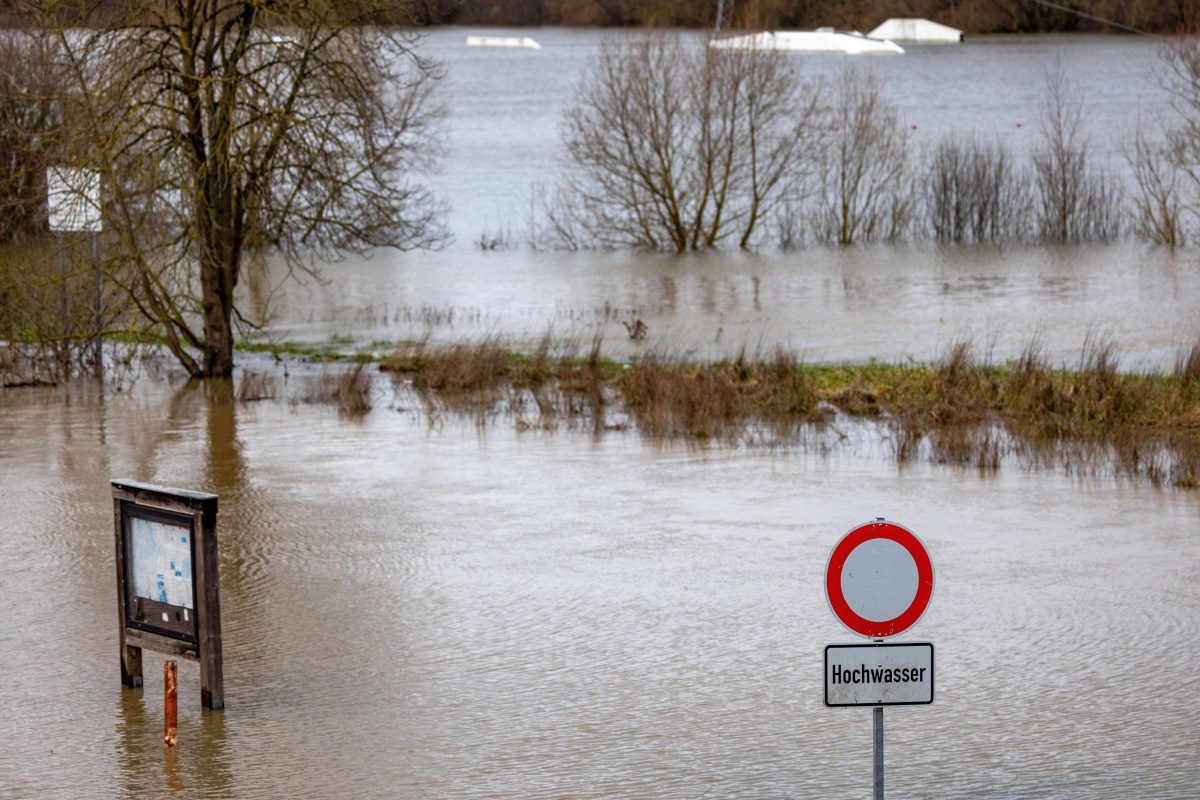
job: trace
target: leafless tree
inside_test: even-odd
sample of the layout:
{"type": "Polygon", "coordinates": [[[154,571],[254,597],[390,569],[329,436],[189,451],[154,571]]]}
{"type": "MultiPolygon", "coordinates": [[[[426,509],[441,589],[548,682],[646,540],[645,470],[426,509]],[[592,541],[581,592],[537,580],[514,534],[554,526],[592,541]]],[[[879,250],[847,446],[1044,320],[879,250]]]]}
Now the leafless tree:
{"type": "Polygon", "coordinates": [[[1016,241],[1022,238],[1029,209],[1029,181],[1027,172],[1017,167],[1008,149],[998,143],[987,143],[975,138],[948,137],[940,142],[932,152],[924,181],[924,209],[929,231],[938,242],[973,243],[1016,241]]]}
{"type": "Polygon", "coordinates": [[[681,252],[714,248],[728,241],[749,248],[788,186],[811,168],[810,147],[817,135],[818,94],[796,79],[792,65],[782,53],[764,50],[724,50],[684,45],[676,35],[651,34],[632,39],[607,39],[565,117],[564,138],[568,160],[566,186],[550,218],[552,228],[568,232],[570,241],[681,252]]]}
{"type": "Polygon", "coordinates": [[[1083,99],[1069,83],[1063,66],[1059,63],[1047,74],[1046,96],[1041,106],[1040,127],[1042,146],[1033,156],[1035,180],[1039,203],[1037,208],[1039,236],[1042,241],[1061,243],[1091,239],[1112,239],[1120,234],[1119,191],[1113,180],[1089,162],[1088,142],[1082,131],[1083,99]]]}
{"type": "Polygon", "coordinates": [[[1183,36],[1169,41],[1160,52],[1161,70],[1160,81],[1171,97],[1173,117],[1162,123],[1162,147],[1149,144],[1140,130],[1131,155],[1140,195],[1136,202],[1139,211],[1138,228],[1140,234],[1154,241],[1165,241],[1177,229],[1181,236],[1187,221],[1195,225],[1200,214],[1200,40],[1195,36],[1183,36]]]}
{"type": "Polygon", "coordinates": [[[119,285],[188,372],[195,377],[226,377],[233,369],[234,324],[255,322],[240,315],[235,294],[248,254],[276,247],[295,268],[369,247],[423,247],[438,239],[437,205],[413,176],[431,151],[431,124],[437,118],[430,94],[438,68],[415,52],[411,32],[369,24],[395,3],[321,0],[183,0],[167,3],[144,0],[127,3],[115,17],[84,19],[68,29],[60,22],[78,3],[39,3],[46,28],[53,29],[78,91],[82,139],[79,165],[101,170],[104,190],[106,274],[119,285]]]}
{"type": "Polygon", "coordinates": [[[23,240],[44,233],[46,228],[46,168],[53,163],[62,131],[62,99],[64,76],[55,63],[44,39],[12,30],[0,30],[0,242],[23,240]]]}
{"type": "Polygon", "coordinates": [[[844,71],[830,117],[830,141],[825,149],[815,215],[816,236],[820,241],[841,245],[879,241],[895,241],[904,234],[913,214],[914,195],[907,179],[908,155],[908,132],[901,126],[896,109],[882,97],[879,84],[874,75],[851,68],[844,71]]]}
{"type": "Polygon", "coordinates": [[[1135,235],[1152,243],[1174,248],[1183,246],[1186,242],[1183,217],[1185,204],[1182,171],[1177,168],[1177,153],[1169,143],[1155,140],[1144,129],[1138,128],[1132,146],[1124,153],[1134,179],[1132,231],[1135,235]]]}

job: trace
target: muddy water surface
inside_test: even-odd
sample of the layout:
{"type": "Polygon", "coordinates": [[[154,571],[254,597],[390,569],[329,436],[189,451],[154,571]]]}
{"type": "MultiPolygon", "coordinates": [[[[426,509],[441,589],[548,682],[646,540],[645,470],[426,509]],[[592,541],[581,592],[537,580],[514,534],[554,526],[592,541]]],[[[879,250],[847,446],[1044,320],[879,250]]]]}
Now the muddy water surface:
{"type": "MultiPolygon", "coordinates": [[[[830,615],[820,585],[828,550],[848,527],[880,514],[908,524],[931,549],[938,581],[930,611],[906,640],[931,640],[937,648],[937,702],[886,713],[890,797],[1192,797],[1199,782],[1200,502],[1194,492],[1153,490],[1006,467],[995,477],[923,464],[898,470],[879,436],[863,430],[835,450],[659,449],[628,433],[522,433],[504,416],[481,429],[469,420],[426,420],[415,402],[381,392],[376,410],[355,422],[325,408],[293,403],[294,382],[275,401],[247,404],[149,375],[122,392],[73,387],[0,391],[0,797],[695,798],[865,797],[871,784],[870,712],[822,707],[822,646],[853,639],[830,615]],[[147,653],[145,690],[120,689],[109,479],[120,476],[218,493],[228,711],[201,713],[195,665],[180,665],[180,748],[161,748],[161,658],[147,653]]],[[[272,336],[368,347],[374,340],[581,337],[602,333],[608,353],[633,355],[650,348],[705,357],[785,343],[810,360],[932,357],[963,335],[1004,359],[1040,333],[1054,361],[1072,361],[1087,335],[1110,334],[1124,345],[1125,364],[1162,366],[1197,335],[1200,271],[1194,257],[1130,246],[1053,249],[864,249],[708,259],[473,251],[480,232],[510,227],[519,240],[533,184],[554,174],[559,113],[601,37],[596,32],[542,31],[543,51],[483,52],[462,47],[465,31],[444,30],[427,42],[450,75],[448,158],[434,185],[455,205],[448,223],[458,241],[440,254],[380,254],[323,268],[328,281],[291,284],[268,305],[278,264],[247,280],[247,302],[273,311],[272,336]],[[651,329],[646,343],[630,342],[622,324],[641,318],[651,329]]],[[[1165,106],[1152,81],[1155,43],[1137,39],[1028,37],[921,50],[875,65],[918,140],[958,129],[996,137],[1027,153],[1044,69],[1060,58],[1090,93],[1086,125],[1102,157],[1117,164],[1120,134],[1165,106]]],[[[845,63],[821,57],[802,68],[832,79],[845,63]]]]}
{"type": "MultiPolygon", "coordinates": [[[[1085,339],[1097,337],[1114,340],[1125,368],[1171,369],[1177,353],[1200,338],[1200,258],[1188,251],[1175,254],[1134,244],[1067,248],[919,248],[819,249],[790,254],[682,258],[633,254],[449,253],[410,255],[382,253],[325,268],[325,282],[288,283],[275,295],[270,333],[276,340],[341,341],[349,349],[410,338],[445,342],[498,336],[530,352],[544,335],[588,343],[599,333],[606,353],[623,358],[654,352],[697,358],[728,358],[741,348],[768,353],[781,344],[809,362],[937,359],[957,340],[973,340],[978,354],[1002,361],[1015,357],[1035,338],[1053,363],[1077,366],[1085,339]],[[628,329],[639,318],[649,328],[645,340],[631,342],[628,329]]],[[[276,264],[251,284],[265,287],[281,278],[276,264]]]]}
{"type": "Polygon", "coordinates": [[[99,396],[82,388],[0,392],[0,608],[0,741],[0,797],[360,797],[533,798],[862,797],[870,789],[870,713],[822,707],[821,652],[826,643],[852,641],[827,610],[820,581],[830,546],[851,525],[881,513],[909,524],[932,550],[938,582],[930,611],[908,638],[937,646],[938,698],[932,707],[887,711],[888,788],[895,797],[1188,797],[1199,780],[1195,661],[1200,657],[1200,507],[1192,493],[1134,489],[1012,469],[986,480],[971,472],[921,466],[898,472],[870,439],[826,457],[750,450],[682,451],[649,447],[631,434],[519,434],[503,419],[483,431],[451,418],[434,427],[411,408],[381,407],[354,423],[327,409],[278,401],[236,406],[217,394],[145,377],[129,393],[99,396]],[[181,665],[180,748],[166,753],[161,746],[161,658],[147,653],[145,690],[122,690],[118,682],[110,475],[207,489],[219,494],[227,712],[200,712],[196,667],[181,665]]]}

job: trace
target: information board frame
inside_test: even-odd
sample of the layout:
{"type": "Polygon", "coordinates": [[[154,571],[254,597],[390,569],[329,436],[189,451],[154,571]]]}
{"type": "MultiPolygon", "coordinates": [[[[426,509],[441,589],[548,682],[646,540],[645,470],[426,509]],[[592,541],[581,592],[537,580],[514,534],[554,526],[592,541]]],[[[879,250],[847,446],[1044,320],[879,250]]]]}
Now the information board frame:
{"type": "MultiPolygon", "coordinates": [[[[223,709],[224,702],[216,520],[218,499],[216,495],[126,480],[112,480],[113,498],[121,678],[123,685],[129,688],[142,687],[142,649],[147,649],[200,662],[201,702],[205,708],[223,709]],[[193,619],[185,626],[173,623],[164,625],[136,617],[138,595],[134,595],[133,521],[137,518],[189,530],[189,537],[193,619]]],[[[163,605],[154,609],[165,613],[185,609],[180,605],[163,605]]]]}
{"type": "Polygon", "coordinates": [[[122,508],[124,553],[126,626],[193,644],[199,643],[196,627],[196,610],[198,606],[197,585],[195,573],[196,555],[195,550],[196,538],[194,517],[151,507],[125,503],[122,508]],[[137,556],[134,530],[135,520],[142,520],[188,531],[186,535],[189,545],[190,561],[187,565],[189,582],[191,586],[190,606],[169,605],[136,593],[135,573],[137,556]],[[162,620],[168,624],[158,624],[154,617],[137,613],[147,605],[152,605],[151,613],[174,613],[177,619],[162,620]]]}

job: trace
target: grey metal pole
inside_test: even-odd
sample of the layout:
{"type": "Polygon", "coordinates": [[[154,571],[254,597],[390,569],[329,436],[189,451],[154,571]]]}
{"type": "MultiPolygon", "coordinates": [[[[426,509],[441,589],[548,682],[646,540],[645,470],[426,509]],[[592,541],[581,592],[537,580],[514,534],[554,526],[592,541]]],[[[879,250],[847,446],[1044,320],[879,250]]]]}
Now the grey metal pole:
{"type": "Polygon", "coordinates": [[[58,235],[58,252],[60,287],[60,318],[64,336],[67,328],[67,298],[66,275],[65,244],[65,239],[61,231],[58,235]]]}
{"type": "Polygon", "coordinates": [[[883,728],[883,707],[877,706],[874,710],[874,800],[884,800],[884,751],[883,728]]]}
{"type": "Polygon", "coordinates": [[[91,237],[95,295],[94,300],[94,352],[96,377],[103,380],[103,353],[101,333],[102,329],[101,310],[102,305],[101,286],[101,279],[98,255],[98,235],[93,232],[91,237]]]}
{"type": "Polygon", "coordinates": [[[724,14],[724,0],[718,0],[718,5],[714,33],[719,33],[721,29],[721,26],[724,14]]]}

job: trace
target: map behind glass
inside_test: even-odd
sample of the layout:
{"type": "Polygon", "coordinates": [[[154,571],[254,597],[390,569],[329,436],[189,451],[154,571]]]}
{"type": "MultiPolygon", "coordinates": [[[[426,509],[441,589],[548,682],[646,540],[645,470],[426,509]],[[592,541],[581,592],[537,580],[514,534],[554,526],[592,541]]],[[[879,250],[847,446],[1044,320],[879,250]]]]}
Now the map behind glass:
{"type": "Polygon", "coordinates": [[[190,531],[187,527],[132,517],[132,561],[131,572],[134,595],[168,605],[193,609],[193,598],[190,531]]]}

